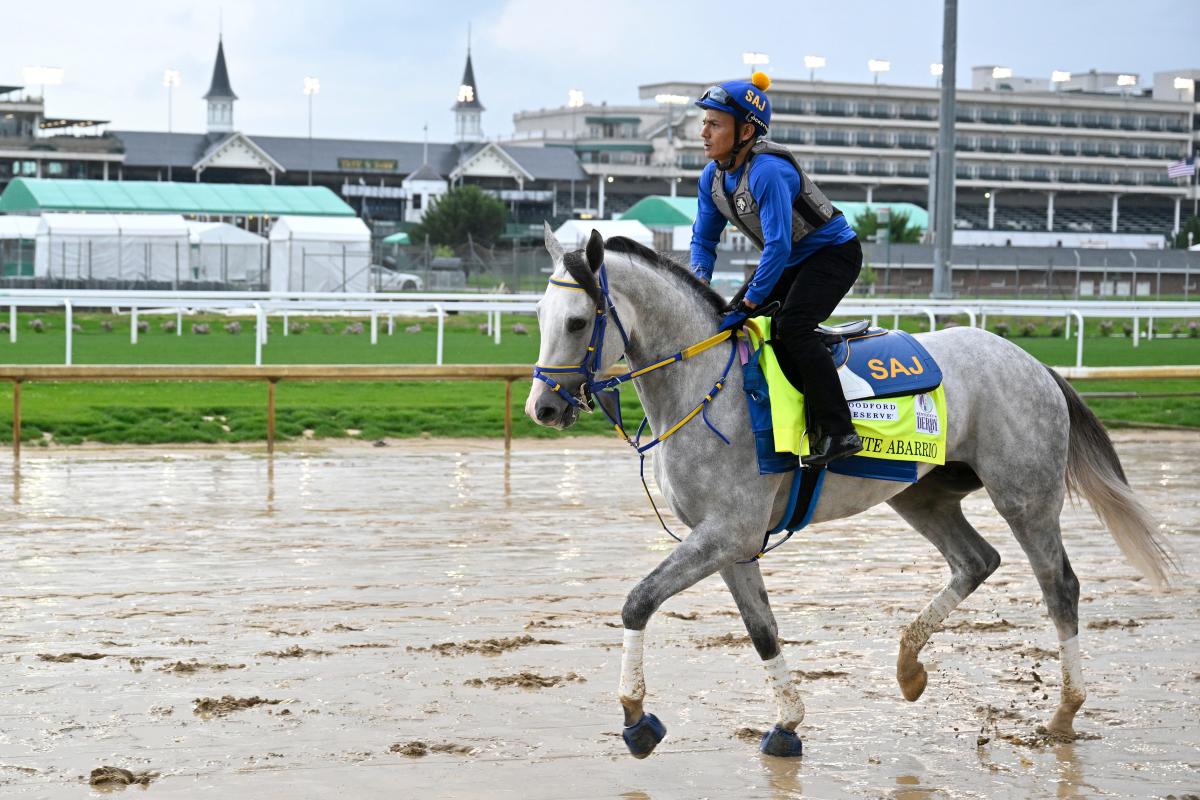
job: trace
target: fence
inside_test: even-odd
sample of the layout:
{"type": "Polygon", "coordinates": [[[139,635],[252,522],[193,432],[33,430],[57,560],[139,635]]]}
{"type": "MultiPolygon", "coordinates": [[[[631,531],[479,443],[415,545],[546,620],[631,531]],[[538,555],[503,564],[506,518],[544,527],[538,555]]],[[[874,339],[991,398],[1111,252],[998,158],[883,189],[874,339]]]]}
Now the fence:
{"type": "MultiPolygon", "coordinates": [[[[136,366],[132,365],[30,366],[0,365],[0,379],[13,381],[13,458],[19,460],[21,448],[21,385],[35,380],[54,381],[260,380],[267,382],[267,451],[273,454],[275,441],[276,385],[283,380],[335,381],[422,380],[501,380],[505,381],[504,420],[504,440],[506,453],[511,450],[513,425],[512,414],[512,389],[514,381],[530,379],[530,365],[395,366],[351,365],[311,365],[261,366],[233,365],[211,366],[136,366]]],[[[1057,368],[1059,373],[1070,380],[1108,379],[1200,378],[1200,366],[1166,366],[1155,367],[1057,368]]],[[[620,374],[620,370],[613,370],[610,374],[620,374]]]]}

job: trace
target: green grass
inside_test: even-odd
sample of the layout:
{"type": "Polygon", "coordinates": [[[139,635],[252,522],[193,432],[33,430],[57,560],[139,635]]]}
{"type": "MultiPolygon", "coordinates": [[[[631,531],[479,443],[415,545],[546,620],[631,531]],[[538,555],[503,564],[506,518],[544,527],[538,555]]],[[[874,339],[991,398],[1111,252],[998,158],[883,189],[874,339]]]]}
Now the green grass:
{"type": "MultiPolygon", "coordinates": [[[[22,386],[23,440],[33,443],[52,441],[69,444],[90,441],[115,444],[257,441],[266,438],[266,384],[259,382],[142,382],[114,383],[34,382],[22,386]]],[[[285,381],[278,385],[277,432],[280,438],[343,437],[355,429],[359,438],[442,436],[502,437],[504,384],[500,382],[306,383],[285,381]]],[[[174,317],[143,317],[151,326],[135,346],[129,343],[128,317],[88,313],[74,317],[83,330],[74,335],[74,363],[86,364],[174,363],[179,364],[253,363],[253,321],[242,319],[243,332],[233,336],[221,329],[230,318],[210,316],[186,318],[184,336],[162,331],[159,324],[174,317]],[[213,332],[204,337],[190,333],[191,323],[207,322],[213,332]],[[103,320],[113,322],[113,333],[102,331],[103,320]]],[[[263,350],[264,363],[433,363],[436,325],[433,319],[396,319],[396,333],[389,338],[381,318],[379,344],[371,346],[368,331],[356,336],[341,333],[351,320],[326,318],[292,319],[309,325],[301,335],[282,336],[282,320],[272,320],[270,342],[263,350]],[[420,324],[421,333],[403,332],[411,324],[420,324]]],[[[448,316],[444,343],[446,363],[534,363],[539,345],[534,317],[505,315],[503,343],[498,346],[478,331],[483,315],[448,316]],[[510,329],[515,321],[528,327],[529,336],[514,335],[510,329]]],[[[1158,338],[1135,347],[1124,336],[1100,336],[1098,321],[1090,321],[1085,331],[1084,364],[1091,366],[1174,364],[1200,364],[1200,338],[1158,338]]],[[[1088,403],[1108,425],[1144,422],[1200,428],[1200,397],[1125,399],[1092,398],[1088,403]]],[[[0,363],[62,363],[65,344],[62,312],[19,315],[19,342],[13,345],[0,333],[0,363]],[[36,316],[51,325],[45,333],[35,333],[27,325],[36,316]]],[[[1009,319],[1013,341],[1047,364],[1073,365],[1076,340],[1049,336],[1051,320],[1034,320],[1038,336],[1019,336],[1022,319],[1009,319]]],[[[1079,391],[1200,392],[1200,381],[1083,381],[1075,383],[1079,391]]],[[[556,437],[564,434],[533,425],[522,414],[528,383],[514,384],[514,434],[519,437],[556,437]]],[[[0,441],[11,441],[12,386],[0,384],[0,441]]],[[[600,413],[583,416],[568,435],[612,434],[606,420],[600,413]]],[[[625,417],[633,425],[642,417],[633,391],[626,391],[625,417]]],[[[920,317],[905,317],[901,327],[916,332],[926,324],[920,317]]],[[[990,330],[1000,319],[989,319],[990,330]]]]}

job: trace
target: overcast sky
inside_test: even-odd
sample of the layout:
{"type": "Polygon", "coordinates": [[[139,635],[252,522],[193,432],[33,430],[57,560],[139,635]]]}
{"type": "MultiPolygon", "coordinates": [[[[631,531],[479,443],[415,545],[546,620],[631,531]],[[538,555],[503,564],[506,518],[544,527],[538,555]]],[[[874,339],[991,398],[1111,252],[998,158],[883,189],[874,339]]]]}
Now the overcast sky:
{"type": "MultiPolygon", "coordinates": [[[[639,84],[675,80],[711,82],[743,74],[742,52],[768,53],[772,77],[807,78],[802,56],[816,53],[829,59],[819,78],[867,82],[867,58],[891,59],[890,83],[930,85],[929,64],[941,60],[942,0],[820,2],[771,0],[744,3],[728,0],[596,0],[586,3],[557,0],[373,1],[258,0],[224,4],[207,0],[59,0],[5,3],[5,44],[0,53],[0,84],[22,84],[22,67],[42,64],[65,68],[65,84],[47,88],[47,115],[109,119],[114,129],[165,130],[167,125],[166,67],[180,70],[183,84],[174,91],[174,131],[204,131],[205,107],[201,97],[209,85],[220,23],[223,27],[231,83],[240,100],[234,108],[237,128],[253,135],[306,135],[305,75],[318,76],[322,86],[314,107],[314,136],[419,141],[428,122],[431,141],[450,141],[453,131],[451,111],[465,60],[468,21],[472,24],[472,53],[487,136],[510,133],[514,111],[563,105],[569,88],[582,89],[588,102],[636,103],[639,84]]],[[[1135,72],[1148,84],[1154,71],[1200,66],[1196,0],[960,0],[957,85],[969,86],[971,65],[996,64],[1012,67],[1015,74],[1048,77],[1052,69],[1135,72]]]]}

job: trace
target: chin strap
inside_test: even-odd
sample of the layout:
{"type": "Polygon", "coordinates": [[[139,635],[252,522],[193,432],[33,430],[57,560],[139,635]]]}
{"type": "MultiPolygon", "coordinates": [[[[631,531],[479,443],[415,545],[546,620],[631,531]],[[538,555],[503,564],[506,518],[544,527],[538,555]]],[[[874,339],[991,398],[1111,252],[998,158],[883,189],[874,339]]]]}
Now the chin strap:
{"type": "Polygon", "coordinates": [[[749,139],[736,141],[731,151],[729,159],[725,164],[717,162],[718,168],[723,172],[727,172],[732,169],[740,151],[748,144],[752,142],[756,137],[752,135],[749,139]]]}

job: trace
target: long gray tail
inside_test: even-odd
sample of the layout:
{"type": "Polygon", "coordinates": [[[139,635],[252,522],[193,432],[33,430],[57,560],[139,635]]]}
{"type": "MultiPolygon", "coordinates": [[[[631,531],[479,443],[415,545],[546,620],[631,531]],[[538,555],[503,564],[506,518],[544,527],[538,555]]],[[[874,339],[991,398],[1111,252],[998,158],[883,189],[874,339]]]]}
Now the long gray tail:
{"type": "Polygon", "coordinates": [[[1130,488],[1117,454],[1104,427],[1072,386],[1054,370],[1047,367],[1067,401],[1070,427],[1066,473],[1067,490],[1073,497],[1084,496],[1110,532],[1119,548],[1132,565],[1157,587],[1166,586],[1172,572],[1177,570],[1175,559],[1157,532],[1157,523],[1130,488]]]}

